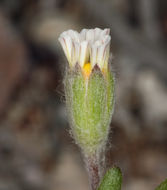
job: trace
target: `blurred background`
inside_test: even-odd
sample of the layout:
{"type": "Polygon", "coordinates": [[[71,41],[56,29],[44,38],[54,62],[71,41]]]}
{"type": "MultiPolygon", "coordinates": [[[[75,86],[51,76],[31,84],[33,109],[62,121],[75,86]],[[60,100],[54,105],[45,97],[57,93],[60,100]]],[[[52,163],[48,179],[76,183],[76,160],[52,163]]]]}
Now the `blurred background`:
{"type": "Polygon", "coordinates": [[[0,0],[0,190],[88,190],[87,176],[79,150],[70,136],[66,112],[63,85],[64,68],[67,63],[57,39],[61,32],[68,29],[74,29],[79,31],[83,28],[110,28],[112,37],[112,50],[113,56],[112,67],[116,77],[116,103],[111,128],[111,132],[107,150],[108,167],[117,164],[123,171],[123,189],[130,190],[152,190],[163,180],[167,177],[167,49],[167,0],[34,0],[0,0]]]}

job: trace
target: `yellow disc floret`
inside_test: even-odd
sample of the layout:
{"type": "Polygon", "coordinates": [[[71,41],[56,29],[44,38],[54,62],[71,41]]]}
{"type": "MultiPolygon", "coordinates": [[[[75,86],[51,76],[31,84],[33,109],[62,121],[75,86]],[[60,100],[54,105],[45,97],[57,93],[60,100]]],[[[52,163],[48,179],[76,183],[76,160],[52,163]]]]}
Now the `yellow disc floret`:
{"type": "Polygon", "coordinates": [[[89,63],[85,63],[83,67],[83,74],[85,78],[85,79],[89,78],[89,77],[91,73],[92,67],[91,69],[91,64],[89,63]]]}

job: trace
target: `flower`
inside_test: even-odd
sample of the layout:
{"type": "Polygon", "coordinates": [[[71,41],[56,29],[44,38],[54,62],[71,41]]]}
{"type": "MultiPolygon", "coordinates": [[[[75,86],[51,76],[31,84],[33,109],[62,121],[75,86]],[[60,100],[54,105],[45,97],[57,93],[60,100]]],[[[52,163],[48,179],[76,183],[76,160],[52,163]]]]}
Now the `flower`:
{"type": "Polygon", "coordinates": [[[73,30],[69,30],[64,32],[60,35],[59,40],[61,44],[68,61],[71,68],[74,68],[77,63],[79,64],[86,79],[90,76],[92,70],[96,64],[97,64],[100,69],[104,72],[107,70],[108,66],[109,55],[110,47],[110,42],[111,38],[109,34],[111,30],[107,29],[104,29],[104,30],[97,28],[93,29],[83,29],[79,34],[78,32],[73,30]]]}
{"type": "Polygon", "coordinates": [[[110,44],[111,38],[109,34],[110,30],[106,29],[102,30],[98,28],[93,29],[84,29],[79,33],[75,31],[71,30],[65,31],[60,35],[59,40],[69,63],[65,77],[64,83],[65,87],[65,94],[68,113],[69,118],[73,136],[76,142],[82,149],[85,155],[91,155],[101,151],[105,148],[105,145],[107,140],[111,118],[113,112],[114,102],[114,78],[113,74],[109,68],[110,44]]]}

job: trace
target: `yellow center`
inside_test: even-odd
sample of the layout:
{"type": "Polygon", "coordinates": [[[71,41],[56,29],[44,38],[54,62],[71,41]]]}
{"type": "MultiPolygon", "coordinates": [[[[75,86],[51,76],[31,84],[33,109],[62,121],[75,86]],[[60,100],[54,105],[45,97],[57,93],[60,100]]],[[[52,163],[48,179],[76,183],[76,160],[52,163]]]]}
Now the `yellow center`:
{"type": "Polygon", "coordinates": [[[91,73],[92,67],[91,69],[91,64],[89,63],[85,63],[83,67],[83,74],[85,78],[85,79],[89,78],[89,77],[91,73]]]}

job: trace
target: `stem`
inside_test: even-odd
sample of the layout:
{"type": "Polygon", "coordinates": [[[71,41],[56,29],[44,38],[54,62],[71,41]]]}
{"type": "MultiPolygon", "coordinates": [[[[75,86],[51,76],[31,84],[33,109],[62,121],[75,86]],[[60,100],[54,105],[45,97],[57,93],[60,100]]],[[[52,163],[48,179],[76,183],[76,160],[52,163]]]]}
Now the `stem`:
{"type": "Polygon", "coordinates": [[[92,190],[97,190],[98,187],[100,182],[102,171],[100,171],[104,169],[100,162],[99,158],[95,153],[95,155],[87,157],[86,158],[85,160],[87,169],[88,172],[90,185],[92,190]]]}

